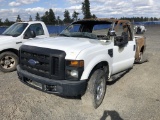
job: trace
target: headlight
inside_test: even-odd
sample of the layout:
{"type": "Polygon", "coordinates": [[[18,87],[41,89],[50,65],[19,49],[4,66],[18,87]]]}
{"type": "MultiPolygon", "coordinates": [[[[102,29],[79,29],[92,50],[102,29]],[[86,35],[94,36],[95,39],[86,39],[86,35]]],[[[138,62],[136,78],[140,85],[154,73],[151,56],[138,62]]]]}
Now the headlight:
{"type": "Polygon", "coordinates": [[[78,77],[78,71],[76,70],[71,70],[70,73],[70,75],[76,78],[78,77]]]}
{"type": "Polygon", "coordinates": [[[84,61],[82,60],[66,60],[66,62],[65,75],[67,80],[79,80],[81,76],[84,69],[84,61]]]}

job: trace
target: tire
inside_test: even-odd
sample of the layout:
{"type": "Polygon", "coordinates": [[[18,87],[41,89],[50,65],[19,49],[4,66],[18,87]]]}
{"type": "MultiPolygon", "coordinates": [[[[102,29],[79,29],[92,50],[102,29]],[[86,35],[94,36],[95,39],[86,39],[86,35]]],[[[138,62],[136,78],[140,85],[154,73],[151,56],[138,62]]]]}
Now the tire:
{"type": "Polygon", "coordinates": [[[81,97],[83,105],[85,105],[96,109],[97,108],[99,107],[102,102],[105,95],[106,89],[106,76],[104,71],[100,69],[97,69],[91,76],[88,82],[88,87],[87,85],[86,93],[81,97]]]}
{"type": "Polygon", "coordinates": [[[0,70],[3,72],[11,72],[17,69],[16,68],[16,67],[18,63],[18,56],[15,54],[11,52],[4,52],[0,54],[0,70]]]}

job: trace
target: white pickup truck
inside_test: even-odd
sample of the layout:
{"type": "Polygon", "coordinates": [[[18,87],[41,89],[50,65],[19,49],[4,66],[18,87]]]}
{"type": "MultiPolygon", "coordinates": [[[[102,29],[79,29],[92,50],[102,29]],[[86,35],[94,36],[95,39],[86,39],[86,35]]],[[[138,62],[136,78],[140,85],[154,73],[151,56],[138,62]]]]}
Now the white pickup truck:
{"type": "MultiPolygon", "coordinates": [[[[53,93],[62,96],[81,96],[83,103],[91,104],[96,108],[100,105],[104,97],[106,89],[106,84],[108,80],[113,80],[117,74],[119,74],[132,68],[135,61],[136,47],[136,38],[138,41],[138,37],[135,38],[131,26],[130,22],[126,20],[104,19],[90,19],[86,20],[81,20],[74,22],[61,32],[60,36],[55,38],[47,38],[42,40],[38,40],[27,42],[22,45],[20,49],[20,61],[17,67],[17,72],[20,80],[27,85],[36,89],[49,93],[53,93]]],[[[143,50],[138,50],[143,53],[144,47],[143,45],[143,50]]]]}
{"type": "Polygon", "coordinates": [[[18,63],[18,52],[19,48],[24,42],[32,40],[33,38],[36,39],[45,38],[49,37],[49,34],[45,24],[43,22],[37,21],[33,21],[29,22],[18,22],[14,24],[4,31],[0,37],[0,70],[4,72],[10,72],[15,70],[18,63]]]}

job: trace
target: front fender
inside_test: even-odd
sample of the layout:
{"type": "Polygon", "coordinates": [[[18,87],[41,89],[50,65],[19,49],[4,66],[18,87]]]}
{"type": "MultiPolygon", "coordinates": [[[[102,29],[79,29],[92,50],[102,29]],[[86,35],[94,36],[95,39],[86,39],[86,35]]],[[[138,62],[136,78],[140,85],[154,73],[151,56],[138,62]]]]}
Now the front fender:
{"type": "Polygon", "coordinates": [[[93,68],[99,63],[103,61],[107,62],[109,66],[108,65],[109,69],[109,73],[111,73],[111,67],[112,59],[109,55],[105,54],[100,54],[102,55],[98,55],[94,57],[90,60],[87,60],[86,58],[85,63],[85,68],[82,75],[80,80],[84,80],[88,79],[89,76],[93,68]]]}
{"type": "Polygon", "coordinates": [[[8,49],[14,49],[19,50],[19,48],[21,45],[22,44],[17,44],[14,42],[9,42],[11,43],[6,43],[2,45],[1,44],[0,51],[2,51],[8,49]]]}

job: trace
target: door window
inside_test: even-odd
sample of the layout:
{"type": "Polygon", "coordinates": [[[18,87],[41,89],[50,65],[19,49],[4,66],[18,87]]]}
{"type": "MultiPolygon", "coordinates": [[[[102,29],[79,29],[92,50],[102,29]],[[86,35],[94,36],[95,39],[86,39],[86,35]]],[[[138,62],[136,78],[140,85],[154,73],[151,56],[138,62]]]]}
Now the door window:
{"type": "Polygon", "coordinates": [[[123,24],[122,23],[118,25],[118,27],[116,28],[117,29],[116,34],[117,36],[121,36],[125,34],[127,36],[127,38],[126,37],[127,41],[131,41],[132,40],[132,32],[130,26],[124,23],[123,24]],[[118,29],[117,28],[118,28],[118,29]]]}
{"type": "Polygon", "coordinates": [[[39,22],[38,24],[31,24],[29,28],[27,29],[31,29],[30,30],[35,32],[36,36],[43,35],[44,35],[44,31],[42,26],[39,22]]]}

